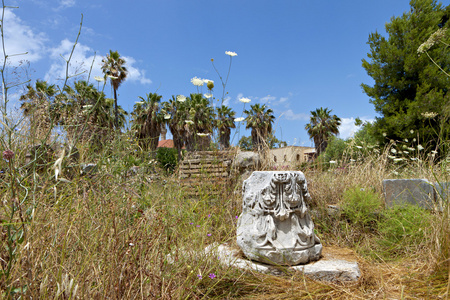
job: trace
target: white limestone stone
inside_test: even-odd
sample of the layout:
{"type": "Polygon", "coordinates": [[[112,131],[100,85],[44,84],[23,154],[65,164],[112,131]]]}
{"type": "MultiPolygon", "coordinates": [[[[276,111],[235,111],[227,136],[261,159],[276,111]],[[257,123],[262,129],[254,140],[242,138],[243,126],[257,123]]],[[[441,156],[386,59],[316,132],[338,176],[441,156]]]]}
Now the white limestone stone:
{"type": "Polygon", "coordinates": [[[322,246],[319,239],[314,233],[314,225],[309,214],[306,202],[310,198],[305,177],[301,171],[256,171],[243,183],[243,210],[239,218],[237,226],[237,243],[247,257],[252,260],[274,265],[292,265],[304,264],[317,260],[321,257],[322,246]]]}

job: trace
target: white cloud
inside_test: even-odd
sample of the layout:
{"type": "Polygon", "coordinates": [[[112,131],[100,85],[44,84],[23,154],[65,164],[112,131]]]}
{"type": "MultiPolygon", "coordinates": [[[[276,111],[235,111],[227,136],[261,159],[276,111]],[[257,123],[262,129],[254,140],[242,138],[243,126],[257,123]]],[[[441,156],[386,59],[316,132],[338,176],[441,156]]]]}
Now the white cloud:
{"type": "Polygon", "coordinates": [[[288,99],[288,97],[282,97],[279,99],[279,103],[283,103],[287,101],[288,99]]]}
{"type": "Polygon", "coordinates": [[[74,6],[76,1],[74,0],[61,0],[60,3],[60,7],[62,8],[66,8],[74,6]]]}
{"type": "MultiPolygon", "coordinates": [[[[87,77],[88,72],[95,57],[95,62],[92,69],[91,78],[95,76],[102,76],[101,67],[100,68],[101,56],[94,57],[94,51],[88,46],[78,43],[76,46],[69,63],[68,74],[69,77],[83,73],[83,78],[87,77]]],[[[52,61],[49,71],[45,74],[44,80],[54,83],[58,80],[64,80],[66,76],[66,60],[69,59],[74,43],[65,38],[59,46],[50,50],[50,57],[52,61]]]]}
{"type": "Polygon", "coordinates": [[[136,62],[135,58],[123,56],[124,60],[125,59],[128,72],[127,80],[132,81],[138,81],[142,84],[144,85],[153,83],[150,79],[146,78],[144,69],[143,71],[133,66],[136,62]]]}
{"type": "MultiPolygon", "coordinates": [[[[346,139],[350,137],[353,137],[356,132],[362,127],[360,126],[356,126],[355,124],[355,120],[352,116],[351,118],[341,118],[341,125],[339,128],[339,137],[343,139],[346,139]]],[[[375,120],[372,118],[366,118],[364,117],[360,119],[364,122],[372,122],[375,120]]]]}
{"type": "MultiPolygon", "coordinates": [[[[95,54],[93,49],[85,45],[78,43],[75,48],[70,61],[68,76],[70,77],[82,73],[82,78],[86,78],[92,64],[92,70],[90,76],[91,80],[96,76],[103,76],[101,68],[103,57],[95,54]]],[[[50,56],[53,61],[48,72],[46,74],[44,80],[55,83],[58,80],[63,80],[66,76],[66,60],[69,59],[73,46],[73,42],[71,42],[67,39],[63,39],[58,47],[51,49],[50,56]]],[[[153,82],[145,76],[145,71],[139,69],[134,66],[136,62],[135,58],[123,56],[126,62],[126,66],[128,71],[127,81],[136,81],[142,84],[149,84],[153,82]]]]}
{"type": "Polygon", "coordinates": [[[224,102],[223,100],[223,105],[228,106],[230,102],[231,98],[232,97],[225,97],[224,102]]]}
{"type": "MultiPolygon", "coordinates": [[[[6,54],[10,56],[8,60],[13,65],[18,65],[20,61],[27,60],[31,62],[35,62],[42,58],[46,51],[45,48],[45,42],[48,40],[44,33],[36,33],[17,16],[10,9],[6,9],[4,19],[4,39],[6,54]],[[11,56],[17,54],[22,54],[27,53],[26,55],[21,55],[11,56]]],[[[3,59],[4,56],[3,49],[0,46],[0,54],[3,59]]],[[[1,58],[0,61],[4,61],[1,58]]]]}
{"type": "Polygon", "coordinates": [[[302,120],[306,121],[309,120],[309,116],[308,114],[300,113],[295,113],[290,109],[285,111],[284,111],[281,116],[283,116],[288,120],[302,120]]]}
{"type": "Polygon", "coordinates": [[[268,95],[266,96],[261,98],[260,101],[260,102],[265,103],[269,103],[274,100],[276,99],[276,97],[268,95]]]}

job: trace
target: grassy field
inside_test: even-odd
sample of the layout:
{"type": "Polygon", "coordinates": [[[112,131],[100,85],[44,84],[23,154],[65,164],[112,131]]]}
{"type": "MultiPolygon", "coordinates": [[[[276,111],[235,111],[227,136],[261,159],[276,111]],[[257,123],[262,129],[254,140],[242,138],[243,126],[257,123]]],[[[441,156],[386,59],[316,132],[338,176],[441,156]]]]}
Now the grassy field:
{"type": "Polygon", "coordinates": [[[381,182],[388,178],[425,178],[433,182],[448,182],[446,161],[437,164],[433,159],[416,160],[401,165],[389,163],[387,148],[384,153],[367,156],[350,164],[321,168],[309,166],[299,169],[305,173],[312,198],[312,208],[317,233],[326,247],[344,250],[357,260],[362,272],[361,280],[353,283],[330,283],[314,281],[296,273],[275,276],[222,267],[217,258],[193,254],[191,250],[199,250],[215,242],[236,246],[236,217],[241,211],[240,185],[227,186],[220,194],[210,194],[208,189],[201,189],[195,197],[189,196],[175,175],[164,175],[148,153],[142,153],[132,140],[123,135],[100,151],[92,152],[81,144],[78,149],[80,154],[79,163],[97,163],[97,173],[81,176],[78,167],[69,168],[70,162],[55,155],[39,167],[39,150],[29,164],[25,163],[26,139],[12,139],[14,158],[2,159],[0,178],[1,212],[0,287],[2,298],[43,299],[315,299],[448,299],[450,283],[449,262],[450,231],[448,199],[444,211],[435,213],[411,207],[388,210],[384,209],[381,182]],[[330,216],[326,212],[326,204],[338,204],[342,209],[339,214],[330,216]],[[142,171],[131,177],[126,171],[136,164],[142,171]],[[58,169],[58,181],[54,178],[58,169]]]}

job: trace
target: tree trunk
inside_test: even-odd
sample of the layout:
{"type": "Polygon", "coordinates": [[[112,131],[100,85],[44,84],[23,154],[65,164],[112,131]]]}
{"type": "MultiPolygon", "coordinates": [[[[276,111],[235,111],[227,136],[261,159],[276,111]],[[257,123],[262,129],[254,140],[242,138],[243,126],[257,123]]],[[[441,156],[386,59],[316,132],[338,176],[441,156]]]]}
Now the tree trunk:
{"type": "Polygon", "coordinates": [[[113,88],[114,92],[114,98],[115,102],[114,100],[115,118],[115,129],[117,130],[119,129],[118,122],[118,112],[117,97],[117,93],[115,88],[113,88]]]}

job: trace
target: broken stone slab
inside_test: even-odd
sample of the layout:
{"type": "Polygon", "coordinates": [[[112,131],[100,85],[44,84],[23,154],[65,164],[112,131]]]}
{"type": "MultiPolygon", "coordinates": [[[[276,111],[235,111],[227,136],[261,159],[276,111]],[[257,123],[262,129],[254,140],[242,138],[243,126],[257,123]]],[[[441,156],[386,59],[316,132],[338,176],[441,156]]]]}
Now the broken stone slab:
{"type": "Polygon", "coordinates": [[[210,255],[215,255],[224,266],[233,267],[245,270],[251,270],[266,274],[279,275],[285,274],[288,271],[302,272],[306,276],[315,280],[334,282],[340,282],[357,281],[362,275],[356,260],[348,260],[345,255],[333,255],[331,250],[328,254],[326,250],[324,256],[318,261],[303,265],[291,266],[271,265],[242,258],[239,250],[230,247],[226,245],[219,245],[216,243],[205,248],[205,254],[210,255]]]}
{"type": "Polygon", "coordinates": [[[395,206],[408,204],[412,205],[416,205],[422,208],[433,210],[437,208],[436,205],[434,191],[434,185],[425,179],[387,179],[382,182],[384,190],[386,206],[387,208],[391,208],[395,206]]]}

